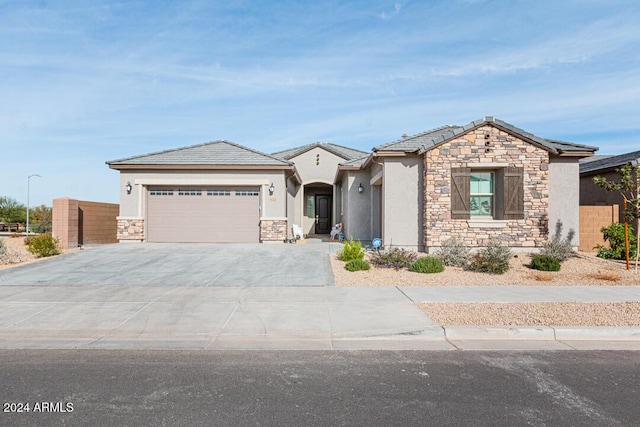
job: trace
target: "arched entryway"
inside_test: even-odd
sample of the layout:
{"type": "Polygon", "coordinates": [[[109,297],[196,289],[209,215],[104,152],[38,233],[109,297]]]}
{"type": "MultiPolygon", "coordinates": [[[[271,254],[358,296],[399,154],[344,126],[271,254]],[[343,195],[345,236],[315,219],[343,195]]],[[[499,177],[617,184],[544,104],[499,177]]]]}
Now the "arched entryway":
{"type": "Polygon", "coordinates": [[[333,186],[325,183],[309,183],[304,186],[304,193],[302,210],[303,216],[303,229],[305,234],[314,235],[328,235],[333,225],[333,186]]]}

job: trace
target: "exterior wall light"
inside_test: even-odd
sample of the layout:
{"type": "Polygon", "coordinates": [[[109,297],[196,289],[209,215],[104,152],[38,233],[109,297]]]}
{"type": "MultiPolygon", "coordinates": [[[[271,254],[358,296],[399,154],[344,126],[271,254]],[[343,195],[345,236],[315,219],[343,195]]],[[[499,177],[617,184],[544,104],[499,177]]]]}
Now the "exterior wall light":
{"type": "Polygon", "coordinates": [[[360,183],[358,187],[358,191],[359,193],[363,193],[364,191],[364,189],[361,183],[360,183]]]}
{"type": "Polygon", "coordinates": [[[272,182],[268,189],[270,195],[274,195],[273,194],[275,190],[274,184],[272,182]]]}
{"type": "Polygon", "coordinates": [[[130,195],[132,190],[132,186],[130,182],[127,182],[126,186],[125,187],[127,194],[130,195]]]}

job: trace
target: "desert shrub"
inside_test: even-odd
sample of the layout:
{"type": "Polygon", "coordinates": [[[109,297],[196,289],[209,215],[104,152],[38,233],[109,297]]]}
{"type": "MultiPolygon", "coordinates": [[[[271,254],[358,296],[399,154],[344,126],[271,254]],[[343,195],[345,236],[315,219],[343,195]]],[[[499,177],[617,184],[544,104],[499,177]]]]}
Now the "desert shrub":
{"type": "Polygon", "coordinates": [[[49,233],[45,233],[37,236],[33,236],[29,242],[27,250],[31,253],[37,256],[38,258],[58,255],[62,252],[59,246],[59,240],[55,238],[49,233]]]}
{"type": "MultiPolygon", "coordinates": [[[[596,256],[607,259],[625,259],[625,250],[624,227],[623,223],[612,223],[610,226],[601,228],[604,240],[609,243],[609,247],[601,245],[597,245],[596,248],[598,252],[596,256]]],[[[633,228],[629,226],[629,250],[631,258],[635,257],[637,248],[636,245],[637,237],[633,233],[633,228]]]]}
{"type": "Polygon", "coordinates": [[[345,269],[351,272],[365,270],[369,270],[370,268],[370,264],[366,261],[363,259],[355,259],[348,261],[345,265],[345,269]]]}
{"type": "Polygon", "coordinates": [[[467,267],[468,270],[480,272],[484,272],[494,274],[502,274],[509,270],[509,260],[513,257],[513,253],[510,248],[503,246],[498,240],[492,240],[487,247],[480,250],[473,255],[470,263],[467,267]]]}
{"type": "Polygon", "coordinates": [[[344,242],[342,250],[338,252],[338,258],[343,261],[347,262],[355,259],[362,260],[364,257],[364,250],[360,241],[355,241],[351,239],[344,242]]]}
{"type": "Polygon", "coordinates": [[[28,236],[23,239],[23,241],[24,245],[28,246],[32,240],[33,237],[29,236],[28,236]]]}
{"type": "Polygon", "coordinates": [[[470,251],[468,247],[465,246],[461,239],[454,238],[450,238],[443,242],[441,247],[436,251],[435,256],[441,260],[444,265],[451,266],[464,267],[468,263],[470,255],[470,251]]]}
{"type": "Polygon", "coordinates": [[[571,257],[574,254],[572,241],[575,236],[575,230],[569,230],[566,238],[562,238],[563,223],[559,220],[556,224],[555,234],[545,243],[540,253],[542,255],[549,256],[554,258],[561,262],[565,261],[571,257]]]}
{"type": "Polygon", "coordinates": [[[3,240],[0,240],[0,255],[5,254],[6,252],[6,248],[5,244],[3,240]]]}
{"type": "Polygon", "coordinates": [[[374,252],[374,253],[371,259],[372,264],[378,267],[394,268],[397,270],[408,267],[416,261],[417,255],[414,253],[400,248],[394,247],[387,251],[374,252]]]}
{"type": "Polygon", "coordinates": [[[444,265],[441,259],[433,257],[428,256],[417,259],[410,267],[409,270],[413,272],[422,273],[438,273],[444,271],[444,265]]]}
{"type": "Polygon", "coordinates": [[[561,267],[560,260],[554,257],[547,255],[538,254],[532,258],[531,267],[536,270],[543,271],[559,271],[561,267]]]}

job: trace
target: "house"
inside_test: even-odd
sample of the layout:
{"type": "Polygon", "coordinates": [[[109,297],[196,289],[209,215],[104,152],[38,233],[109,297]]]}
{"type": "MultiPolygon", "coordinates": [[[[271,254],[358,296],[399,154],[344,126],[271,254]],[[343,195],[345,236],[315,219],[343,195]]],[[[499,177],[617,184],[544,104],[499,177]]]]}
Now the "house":
{"type": "Polygon", "coordinates": [[[110,168],[120,171],[120,215],[118,219],[118,238],[121,242],[134,241],[161,242],[281,242],[291,234],[291,224],[303,225],[305,234],[328,234],[335,217],[332,180],[338,163],[367,153],[332,144],[316,143],[269,155],[229,141],[220,140],[201,144],[121,159],[106,162],[110,168]]]}
{"type": "Polygon", "coordinates": [[[640,164],[640,151],[611,156],[594,156],[593,160],[589,159],[583,159],[580,164],[580,195],[579,202],[581,206],[593,206],[618,205],[619,209],[618,222],[624,222],[623,198],[619,193],[604,190],[593,182],[594,176],[601,176],[608,179],[606,180],[620,182],[620,176],[616,170],[626,164],[636,167],[640,164]]]}
{"type": "Polygon", "coordinates": [[[491,238],[498,239],[512,248],[540,248],[546,240],[549,225],[561,220],[565,231],[579,229],[578,183],[579,158],[591,156],[597,148],[539,137],[493,117],[486,117],[463,126],[445,126],[375,147],[366,158],[340,164],[334,181],[341,198],[339,221],[343,222],[346,235],[365,240],[380,236],[385,246],[391,245],[429,252],[441,246],[442,242],[452,237],[462,239],[468,247],[485,246],[491,238]]]}
{"type": "Polygon", "coordinates": [[[451,236],[460,238],[469,246],[482,246],[494,237],[515,248],[539,248],[546,240],[548,224],[561,220],[566,230],[578,228],[578,159],[592,155],[596,148],[538,137],[492,117],[486,117],[463,126],[445,126],[378,146],[369,153],[329,143],[314,143],[268,155],[228,141],[218,141],[106,162],[110,168],[120,171],[121,209],[118,221],[119,241],[183,242],[281,242],[290,234],[293,223],[302,226],[305,234],[328,234],[333,224],[342,223],[346,236],[366,241],[379,237],[385,244],[430,252],[451,236]]]}

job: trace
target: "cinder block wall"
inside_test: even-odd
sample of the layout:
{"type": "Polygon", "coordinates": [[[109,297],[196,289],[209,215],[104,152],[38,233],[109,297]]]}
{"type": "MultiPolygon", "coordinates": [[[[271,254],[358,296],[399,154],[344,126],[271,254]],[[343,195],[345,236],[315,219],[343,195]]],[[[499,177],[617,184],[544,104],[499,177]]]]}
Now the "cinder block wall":
{"type": "Polygon", "coordinates": [[[604,240],[600,231],[601,227],[608,227],[611,223],[618,222],[619,216],[619,205],[615,204],[606,206],[580,206],[580,226],[579,241],[580,243],[579,250],[586,252],[595,252],[594,247],[599,244],[606,245],[604,240]]]}
{"type": "Polygon", "coordinates": [[[76,247],[80,244],[103,243],[117,243],[117,222],[116,218],[119,214],[119,205],[117,204],[83,201],[67,198],[58,198],[53,200],[52,224],[53,228],[53,235],[59,238],[62,246],[65,249],[76,247]]]}

